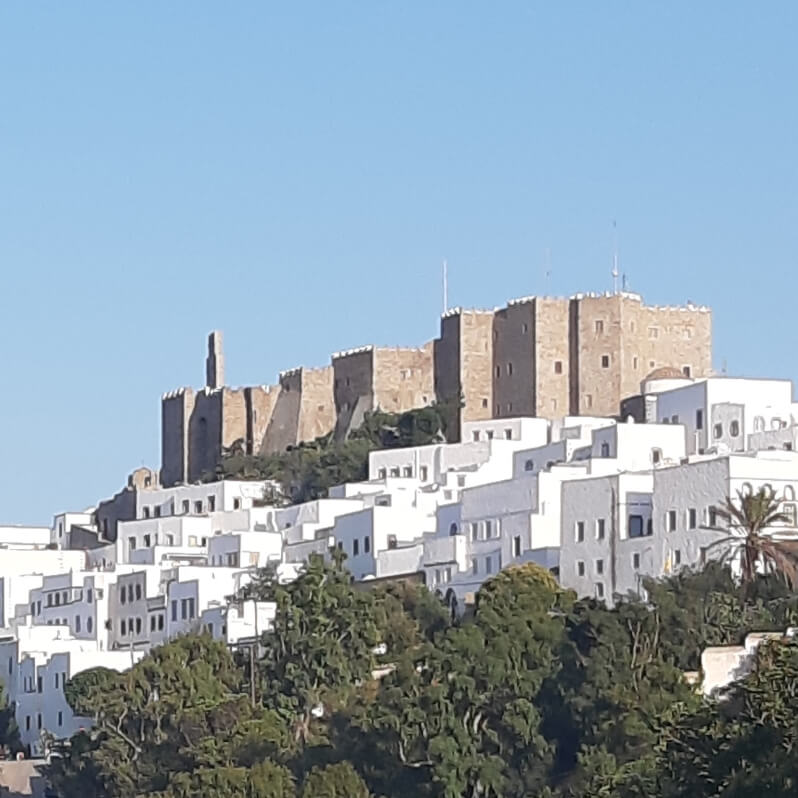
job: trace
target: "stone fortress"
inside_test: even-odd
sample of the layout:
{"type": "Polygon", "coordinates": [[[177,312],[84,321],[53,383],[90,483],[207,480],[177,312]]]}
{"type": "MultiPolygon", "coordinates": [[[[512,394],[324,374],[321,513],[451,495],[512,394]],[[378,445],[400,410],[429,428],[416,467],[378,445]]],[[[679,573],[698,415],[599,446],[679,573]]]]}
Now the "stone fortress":
{"type": "Polygon", "coordinates": [[[618,416],[622,401],[639,394],[642,380],[654,370],[666,368],[696,379],[712,375],[711,309],[703,306],[647,306],[638,293],[618,292],[603,294],[577,294],[569,298],[529,297],[510,301],[506,307],[492,310],[451,309],[441,316],[440,336],[418,348],[367,346],[333,354],[330,365],[319,368],[300,367],[279,373],[278,384],[232,388],[225,386],[222,335],[216,330],[209,335],[204,389],[182,388],[162,396],[162,464],[160,480],[164,486],[195,482],[214,469],[224,449],[240,441],[248,454],[275,452],[331,432],[341,439],[361,423],[366,413],[376,410],[401,412],[439,402],[461,399],[458,423],[527,416],[555,419],[565,416],[618,416]]]}

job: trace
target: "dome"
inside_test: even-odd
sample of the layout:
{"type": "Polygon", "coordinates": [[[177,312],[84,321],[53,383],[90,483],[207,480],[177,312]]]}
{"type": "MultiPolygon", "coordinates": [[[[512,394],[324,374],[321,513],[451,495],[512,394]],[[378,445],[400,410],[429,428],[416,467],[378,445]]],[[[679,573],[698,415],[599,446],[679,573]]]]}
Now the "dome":
{"type": "Polygon", "coordinates": [[[679,368],[671,366],[664,366],[656,369],[651,372],[645,377],[644,382],[659,380],[684,379],[686,378],[684,373],[679,368]]]}

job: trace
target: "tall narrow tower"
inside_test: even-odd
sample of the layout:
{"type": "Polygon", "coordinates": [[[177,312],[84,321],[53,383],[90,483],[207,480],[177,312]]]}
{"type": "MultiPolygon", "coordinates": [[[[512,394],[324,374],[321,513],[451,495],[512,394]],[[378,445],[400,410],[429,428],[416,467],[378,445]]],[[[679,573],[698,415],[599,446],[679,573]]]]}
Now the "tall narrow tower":
{"type": "Polygon", "coordinates": [[[223,339],[221,331],[215,330],[210,333],[208,337],[208,352],[206,360],[206,386],[211,389],[216,389],[224,386],[224,366],[223,339]]]}

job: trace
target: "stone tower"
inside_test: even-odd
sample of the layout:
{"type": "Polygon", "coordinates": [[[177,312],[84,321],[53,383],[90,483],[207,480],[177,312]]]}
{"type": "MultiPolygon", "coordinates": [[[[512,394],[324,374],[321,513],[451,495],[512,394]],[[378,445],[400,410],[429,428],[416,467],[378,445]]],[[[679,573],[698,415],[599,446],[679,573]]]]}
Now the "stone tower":
{"type": "Polygon", "coordinates": [[[213,390],[224,386],[224,366],[223,339],[221,331],[215,330],[210,333],[208,337],[208,352],[206,360],[206,386],[213,390]]]}

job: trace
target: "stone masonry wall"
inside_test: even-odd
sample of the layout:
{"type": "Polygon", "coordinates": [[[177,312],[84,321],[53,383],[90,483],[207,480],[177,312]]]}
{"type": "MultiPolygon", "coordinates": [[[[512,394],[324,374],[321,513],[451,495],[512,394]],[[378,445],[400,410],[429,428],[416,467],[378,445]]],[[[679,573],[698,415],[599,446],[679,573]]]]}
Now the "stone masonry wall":
{"type": "Polygon", "coordinates": [[[493,324],[493,417],[530,416],[535,415],[536,404],[535,391],[535,373],[534,316],[535,304],[533,299],[512,303],[495,313],[493,324]]]}
{"type": "Polygon", "coordinates": [[[332,358],[334,407],[336,416],[335,431],[336,438],[343,439],[355,428],[361,424],[365,413],[373,411],[376,405],[374,392],[375,352],[374,347],[364,347],[334,354],[332,358]]]}
{"type": "Polygon", "coordinates": [[[187,482],[195,482],[200,481],[205,474],[213,472],[221,457],[222,447],[224,393],[223,389],[213,391],[206,389],[196,394],[194,408],[189,421],[188,434],[188,465],[187,482]]]}
{"type": "Polygon", "coordinates": [[[534,335],[535,351],[535,416],[552,419],[566,415],[569,410],[569,305],[567,300],[550,298],[536,298],[535,303],[534,335]]]}
{"type": "Polygon", "coordinates": [[[493,348],[493,335],[494,311],[469,310],[461,312],[460,337],[460,382],[463,401],[462,421],[477,421],[491,418],[493,406],[493,386],[492,375],[494,355],[493,348]]]}
{"type": "Polygon", "coordinates": [[[333,368],[329,366],[315,369],[302,369],[301,376],[301,396],[300,413],[298,421],[296,441],[311,440],[327,434],[332,431],[335,424],[335,406],[333,392],[333,368]]]}
{"type": "Polygon", "coordinates": [[[193,411],[195,394],[192,388],[186,388],[163,396],[161,404],[161,481],[164,486],[170,486],[186,480],[188,468],[188,442],[187,433],[189,419],[193,411]]]}
{"type": "Polygon", "coordinates": [[[301,368],[281,373],[279,391],[274,406],[263,440],[261,451],[265,453],[280,452],[296,444],[300,412],[302,383],[301,368]]]}
{"type": "Polygon", "coordinates": [[[378,348],[374,350],[374,407],[386,412],[399,413],[429,405],[434,399],[433,345],[431,342],[421,348],[378,348]]]}

